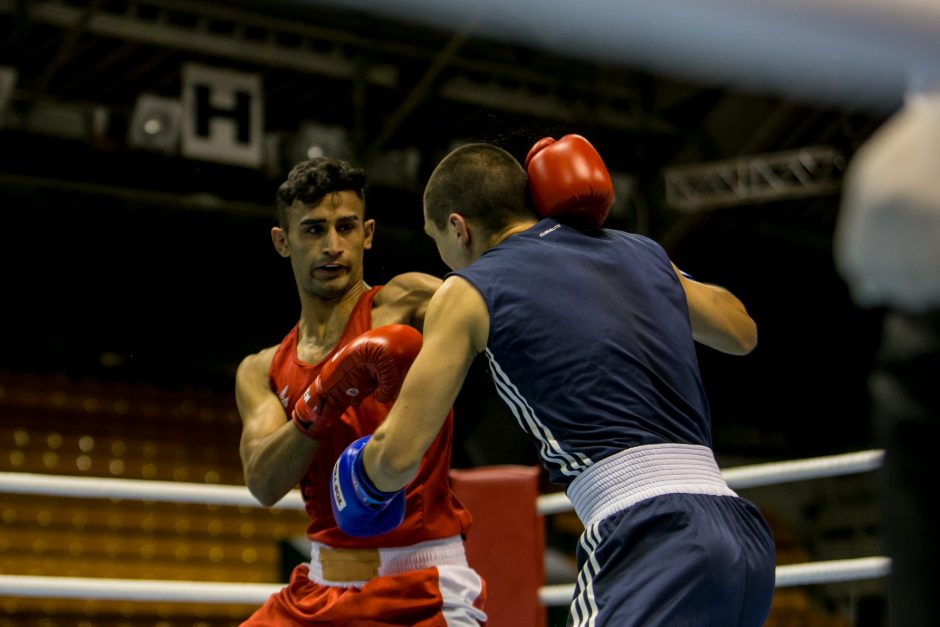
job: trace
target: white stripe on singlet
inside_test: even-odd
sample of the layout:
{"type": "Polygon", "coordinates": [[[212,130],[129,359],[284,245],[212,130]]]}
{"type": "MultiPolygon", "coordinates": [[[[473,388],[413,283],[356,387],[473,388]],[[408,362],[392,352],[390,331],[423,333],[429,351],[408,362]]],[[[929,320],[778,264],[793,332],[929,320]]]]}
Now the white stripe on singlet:
{"type": "Polygon", "coordinates": [[[569,452],[564,449],[547,426],[542,423],[526,400],[499,365],[491,351],[487,348],[485,352],[491,367],[492,375],[498,394],[507,404],[523,430],[529,433],[539,442],[540,454],[546,465],[557,466],[562,474],[575,477],[592,463],[590,459],[578,452],[569,452]]]}

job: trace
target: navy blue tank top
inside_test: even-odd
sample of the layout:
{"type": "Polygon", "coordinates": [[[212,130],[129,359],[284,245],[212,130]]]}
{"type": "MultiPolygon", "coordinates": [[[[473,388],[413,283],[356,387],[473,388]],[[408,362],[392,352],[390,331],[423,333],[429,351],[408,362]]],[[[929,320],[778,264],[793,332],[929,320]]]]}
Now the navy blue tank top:
{"type": "Polygon", "coordinates": [[[496,389],[535,445],[552,482],[566,486],[589,465],[628,448],[643,444],[676,443],[711,446],[710,414],[700,375],[684,292],[663,248],[647,237],[609,229],[586,233],[547,218],[526,231],[513,235],[489,250],[467,268],[453,273],[472,283],[486,301],[490,322],[486,352],[496,389]]]}

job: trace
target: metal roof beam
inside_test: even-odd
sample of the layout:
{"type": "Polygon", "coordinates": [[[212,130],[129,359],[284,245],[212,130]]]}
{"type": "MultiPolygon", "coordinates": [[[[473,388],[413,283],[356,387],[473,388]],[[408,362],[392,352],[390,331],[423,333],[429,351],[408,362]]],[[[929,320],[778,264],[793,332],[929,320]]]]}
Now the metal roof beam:
{"type": "Polygon", "coordinates": [[[758,155],[723,161],[664,169],[667,205],[682,211],[690,211],[768,202],[776,200],[823,195],[839,192],[846,159],[838,151],[825,145],[772,154],[758,155]]]}

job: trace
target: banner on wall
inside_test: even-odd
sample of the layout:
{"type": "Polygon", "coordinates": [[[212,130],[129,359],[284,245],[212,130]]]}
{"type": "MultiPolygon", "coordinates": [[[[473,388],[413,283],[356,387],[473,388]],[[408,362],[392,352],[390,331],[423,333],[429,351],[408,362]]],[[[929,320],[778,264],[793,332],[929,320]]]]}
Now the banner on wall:
{"type": "Polygon", "coordinates": [[[180,150],[184,157],[249,167],[261,167],[263,159],[263,98],[260,75],[187,63],[183,68],[183,114],[180,150]]]}

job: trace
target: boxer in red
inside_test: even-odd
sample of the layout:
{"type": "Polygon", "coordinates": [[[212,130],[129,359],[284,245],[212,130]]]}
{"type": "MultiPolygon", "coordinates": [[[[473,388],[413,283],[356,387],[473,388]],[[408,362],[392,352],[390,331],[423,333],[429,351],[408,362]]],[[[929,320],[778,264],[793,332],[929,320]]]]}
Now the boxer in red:
{"type": "Polygon", "coordinates": [[[278,225],[271,230],[276,252],[290,260],[301,304],[300,320],[280,343],[244,358],[236,374],[236,400],[243,422],[240,450],[247,486],[262,505],[273,505],[299,483],[310,519],[306,534],[312,542],[311,561],[296,567],[287,586],[272,596],[243,625],[408,625],[429,627],[484,624],[485,584],[467,564],[462,537],[469,529],[470,517],[450,490],[448,477],[453,417],[451,410],[408,490],[401,495],[398,511],[390,511],[384,530],[373,524],[368,538],[339,530],[330,507],[331,471],[341,452],[352,442],[375,431],[393,404],[403,377],[421,344],[421,330],[428,301],[442,281],[418,272],[398,275],[383,286],[368,286],[363,279],[364,250],[371,248],[375,222],[365,216],[364,172],[338,160],[321,158],[299,163],[277,191],[278,225]]]}

